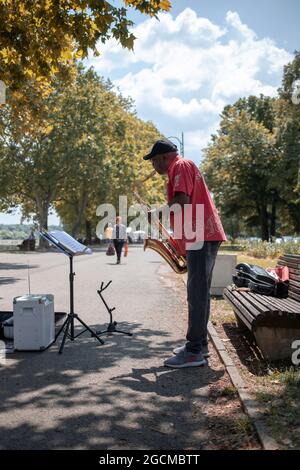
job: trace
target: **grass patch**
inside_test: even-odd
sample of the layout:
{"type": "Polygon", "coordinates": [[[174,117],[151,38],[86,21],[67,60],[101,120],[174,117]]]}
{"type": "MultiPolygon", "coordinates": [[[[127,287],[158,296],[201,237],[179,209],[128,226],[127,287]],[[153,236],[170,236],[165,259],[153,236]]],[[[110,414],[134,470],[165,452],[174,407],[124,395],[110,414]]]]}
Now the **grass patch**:
{"type": "Polygon", "coordinates": [[[266,269],[266,268],[271,267],[275,267],[277,263],[277,259],[265,258],[266,259],[252,257],[244,254],[239,254],[238,257],[238,263],[242,263],[254,264],[262,267],[266,269]]]}
{"type": "Polygon", "coordinates": [[[213,323],[214,324],[221,325],[224,323],[232,323],[236,321],[234,313],[231,306],[223,299],[220,299],[212,298],[211,303],[211,319],[213,323]]]}
{"type": "Polygon", "coordinates": [[[241,435],[245,435],[243,436],[250,434],[252,430],[252,425],[250,420],[249,417],[245,416],[240,416],[242,417],[236,418],[233,422],[233,429],[235,433],[241,435]]]}
{"type": "Polygon", "coordinates": [[[264,377],[262,381],[264,389],[256,392],[256,399],[264,405],[266,410],[265,412],[267,424],[269,425],[276,439],[287,448],[300,449],[300,370],[293,367],[289,367],[282,370],[274,370],[268,375],[264,377]]]}
{"type": "Polygon", "coordinates": [[[221,392],[220,396],[227,397],[231,398],[237,396],[237,391],[235,387],[233,386],[227,386],[222,389],[221,392]]]}
{"type": "MultiPolygon", "coordinates": [[[[233,251],[229,253],[237,256],[237,263],[245,263],[258,265],[264,268],[271,267],[275,267],[277,263],[277,259],[273,259],[268,257],[266,258],[259,258],[252,256],[245,254],[247,253],[242,253],[238,251],[233,251]]],[[[219,253],[222,254],[228,254],[221,249],[219,253]]]]}

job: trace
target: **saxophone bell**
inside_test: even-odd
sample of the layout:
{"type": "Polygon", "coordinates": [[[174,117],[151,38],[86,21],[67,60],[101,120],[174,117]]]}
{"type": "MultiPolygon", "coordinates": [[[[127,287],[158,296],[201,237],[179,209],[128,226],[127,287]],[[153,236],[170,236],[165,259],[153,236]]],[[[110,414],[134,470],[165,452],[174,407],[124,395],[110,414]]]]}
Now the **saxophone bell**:
{"type": "Polygon", "coordinates": [[[183,274],[187,272],[187,265],[185,257],[177,254],[174,251],[173,247],[169,244],[169,240],[162,241],[155,239],[149,238],[144,240],[144,251],[148,248],[151,249],[161,255],[173,270],[178,274],[183,274]]]}
{"type": "MultiPolygon", "coordinates": [[[[162,223],[157,219],[156,223],[158,227],[160,232],[165,236],[165,239],[161,240],[150,238],[146,238],[144,241],[144,251],[148,248],[155,251],[165,259],[165,260],[175,272],[179,274],[183,274],[187,272],[187,264],[185,256],[178,254],[178,248],[176,240],[172,237],[162,223]]],[[[139,202],[149,211],[149,207],[146,205],[137,192],[134,193],[139,202]]]]}

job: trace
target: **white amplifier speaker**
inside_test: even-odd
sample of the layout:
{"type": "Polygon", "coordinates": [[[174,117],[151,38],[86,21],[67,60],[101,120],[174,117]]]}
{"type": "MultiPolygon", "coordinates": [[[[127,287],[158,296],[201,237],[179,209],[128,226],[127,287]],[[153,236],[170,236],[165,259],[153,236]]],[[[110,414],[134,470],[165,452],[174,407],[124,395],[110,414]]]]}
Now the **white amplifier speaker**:
{"type": "Polygon", "coordinates": [[[19,350],[42,350],[46,348],[54,341],[55,331],[54,295],[48,294],[35,295],[29,294],[23,296],[15,297],[13,301],[13,317],[14,339],[14,349],[19,350]]]}

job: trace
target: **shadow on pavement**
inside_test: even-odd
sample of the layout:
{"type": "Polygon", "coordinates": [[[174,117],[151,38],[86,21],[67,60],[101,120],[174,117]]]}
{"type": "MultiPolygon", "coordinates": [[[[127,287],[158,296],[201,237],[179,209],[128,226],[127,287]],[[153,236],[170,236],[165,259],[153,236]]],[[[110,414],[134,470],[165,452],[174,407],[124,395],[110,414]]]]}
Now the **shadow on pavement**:
{"type": "Polygon", "coordinates": [[[40,266],[38,265],[29,265],[26,263],[0,263],[0,270],[15,270],[32,269],[37,268],[40,266]]]}
{"type": "MultiPolygon", "coordinates": [[[[119,328],[134,333],[133,337],[117,335],[102,337],[106,343],[102,346],[94,339],[85,334],[73,342],[67,341],[62,355],[58,355],[60,340],[48,350],[41,353],[17,352],[9,355],[5,367],[0,368],[0,412],[2,416],[0,431],[1,438],[0,449],[65,449],[69,448],[102,449],[195,449],[201,447],[201,439],[207,440],[206,431],[193,437],[199,427],[199,420],[205,422],[206,416],[200,411],[196,420],[190,419],[194,399],[201,404],[201,389],[219,380],[225,370],[214,370],[209,367],[180,370],[167,369],[163,366],[144,368],[135,367],[139,362],[160,359],[162,363],[174,346],[174,340],[168,339],[168,332],[159,330],[143,329],[141,324],[120,322],[119,328]],[[108,380],[102,373],[108,368],[113,368],[112,375],[108,380]],[[5,414],[15,417],[12,422],[2,421],[5,414]],[[35,422],[31,422],[31,415],[39,417],[35,422]],[[153,342],[156,336],[162,339],[160,343],[153,342]]],[[[90,325],[95,329],[99,329],[99,325],[90,325]]]]}
{"type": "Polygon", "coordinates": [[[6,285],[15,283],[21,280],[21,279],[13,277],[0,277],[0,285],[6,285]]]}

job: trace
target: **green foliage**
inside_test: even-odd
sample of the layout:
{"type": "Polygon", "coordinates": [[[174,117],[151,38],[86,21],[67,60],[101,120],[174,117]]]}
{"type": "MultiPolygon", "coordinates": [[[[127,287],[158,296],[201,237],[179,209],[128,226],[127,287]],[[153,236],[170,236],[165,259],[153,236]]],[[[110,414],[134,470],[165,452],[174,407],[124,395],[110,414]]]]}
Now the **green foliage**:
{"type": "Polygon", "coordinates": [[[284,254],[300,254],[300,243],[290,242],[282,243],[280,244],[268,242],[263,242],[247,242],[244,246],[244,251],[247,255],[252,256],[258,258],[271,258],[275,259],[284,254]]]}
{"type": "Polygon", "coordinates": [[[57,0],[25,0],[21,1],[9,0],[0,0],[0,79],[4,81],[9,88],[9,98],[16,112],[20,105],[33,111],[37,108],[40,98],[49,95],[54,75],[58,75],[64,79],[73,77],[75,59],[87,57],[89,49],[98,55],[97,45],[105,42],[110,38],[116,39],[123,47],[132,49],[135,37],[130,31],[131,21],[127,16],[128,6],[153,17],[160,11],[166,11],[170,9],[170,2],[166,0],[123,1],[123,7],[116,7],[110,2],[103,0],[57,0]]]}
{"type": "Polygon", "coordinates": [[[300,79],[300,53],[297,52],[293,61],[284,68],[284,74],[282,87],[279,91],[279,99],[277,103],[277,136],[280,159],[278,163],[277,170],[278,177],[277,180],[280,185],[280,197],[287,210],[287,215],[295,228],[296,232],[300,233],[300,105],[294,104],[292,100],[293,86],[294,82],[300,79]],[[284,175],[284,184],[282,184],[282,178],[284,175]]]}
{"type": "MultiPolygon", "coordinates": [[[[130,205],[133,201],[133,191],[149,174],[149,164],[142,161],[142,156],[152,143],[161,136],[153,124],[144,122],[136,117],[131,101],[114,92],[110,82],[106,82],[91,69],[85,70],[79,65],[76,81],[66,86],[58,79],[53,85],[53,91],[45,100],[43,119],[20,137],[18,136],[19,121],[8,106],[0,110],[0,184],[0,199],[3,210],[21,204],[24,217],[34,213],[40,226],[46,228],[49,209],[54,206],[67,228],[74,235],[90,230],[94,231],[97,223],[96,208],[101,203],[111,203],[118,207],[118,195],[128,195],[130,205]]],[[[163,192],[163,179],[158,180],[148,179],[141,187],[141,196],[148,194],[158,202],[163,192]]]]}
{"type": "Polygon", "coordinates": [[[234,105],[225,107],[221,116],[220,130],[213,136],[210,144],[205,150],[202,168],[220,210],[226,231],[233,239],[242,234],[260,235],[266,241],[280,233],[284,234],[289,233],[300,234],[300,168],[299,164],[300,152],[300,106],[292,103],[293,82],[300,77],[300,54],[296,52],[294,61],[285,67],[282,88],[277,99],[262,96],[258,97],[252,96],[237,101],[234,105]]]}
{"type": "Polygon", "coordinates": [[[24,132],[32,132],[38,123],[48,111],[46,98],[53,92],[54,83],[57,78],[65,83],[72,83],[76,78],[76,64],[78,60],[86,58],[90,52],[97,56],[99,52],[98,48],[109,39],[113,38],[121,44],[124,48],[133,49],[135,37],[130,30],[133,23],[128,16],[131,8],[151,16],[156,16],[158,12],[169,10],[171,6],[168,0],[123,1],[124,5],[117,7],[111,2],[103,0],[43,0],[39,1],[31,0],[16,1],[12,0],[0,0],[0,78],[5,84],[7,88],[6,94],[14,119],[19,119],[19,125],[14,128],[20,137],[24,132]]]}
{"type": "Polygon", "coordinates": [[[239,243],[236,245],[222,244],[221,249],[223,251],[233,251],[240,252],[248,256],[260,259],[276,259],[280,256],[286,254],[300,254],[300,242],[291,241],[287,242],[279,243],[275,243],[263,241],[253,241],[237,240],[239,243]]]}
{"type": "MultiPolygon", "coordinates": [[[[30,234],[32,229],[32,225],[24,224],[0,224],[0,240],[22,240],[27,238],[30,234]]],[[[61,227],[53,226],[49,226],[49,230],[55,230],[61,227]]]]}
{"type": "MultiPolygon", "coordinates": [[[[268,189],[270,173],[276,159],[275,140],[270,131],[264,127],[262,123],[253,120],[246,109],[240,109],[240,101],[236,105],[226,108],[223,113],[219,133],[214,138],[212,143],[205,151],[205,158],[202,166],[202,170],[207,178],[209,186],[213,193],[217,204],[225,218],[229,217],[230,223],[234,223],[234,218],[247,214],[249,218],[255,215],[260,221],[262,238],[268,238],[266,231],[266,205],[271,201],[268,189]]],[[[254,223],[249,220],[249,225],[254,223]]]]}

